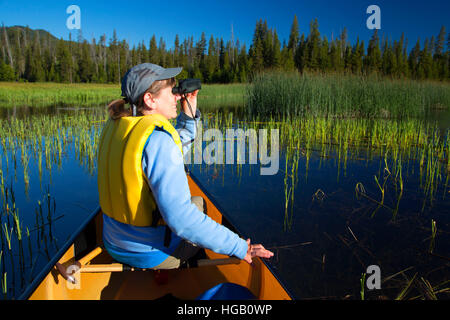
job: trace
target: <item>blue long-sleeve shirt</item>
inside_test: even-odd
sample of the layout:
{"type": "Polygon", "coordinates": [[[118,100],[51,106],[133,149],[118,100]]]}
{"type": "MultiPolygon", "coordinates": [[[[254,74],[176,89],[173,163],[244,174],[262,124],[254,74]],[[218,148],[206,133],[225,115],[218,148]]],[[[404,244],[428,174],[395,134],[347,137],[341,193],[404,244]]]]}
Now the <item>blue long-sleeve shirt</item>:
{"type": "MultiPolygon", "coordinates": [[[[112,256],[117,260],[140,268],[151,268],[163,262],[175,249],[183,238],[202,247],[210,249],[218,253],[235,256],[243,260],[247,251],[247,243],[236,234],[225,227],[217,223],[203,213],[192,203],[182,155],[172,138],[168,133],[162,130],[154,130],[148,139],[144,149],[142,160],[142,167],[163,219],[173,232],[169,247],[164,246],[164,240],[165,226],[151,227],[138,227],[122,223],[104,215],[103,235],[105,246],[112,256]]],[[[181,112],[177,119],[176,128],[180,136],[184,153],[188,152],[196,133],[196,122],[201,118],[198,110],[195,120],[181,112]]]]}

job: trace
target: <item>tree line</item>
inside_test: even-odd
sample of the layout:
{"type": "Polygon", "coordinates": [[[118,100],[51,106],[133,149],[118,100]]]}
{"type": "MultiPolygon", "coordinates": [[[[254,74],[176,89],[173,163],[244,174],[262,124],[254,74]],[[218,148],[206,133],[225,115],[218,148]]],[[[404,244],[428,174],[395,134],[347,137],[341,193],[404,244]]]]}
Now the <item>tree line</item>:
{"type": "Polygon", "coordinates": [[[358,39],[354,45],[348,41],[346,28],[337,36],[330,39],[320,35],[317,19],[311,20],[309,34],[300,33],[297,17],[294,16],[288,41],[281,42],[275,29],[269,28],[266,21],[257,20],[251,45],[248,49],[232,36],[232,40],[225,41],[212,35],[207,39],[204,31],[196,42],[193,36],[181,40],[177,34],[170,50],[162,36],[157,42],[156,35],[152,36],[147,46],[144,41],[132,47],[124,40],[119,40],[115,30],[111,39],[107,40],[104,34],[97,41],[94,37],[89,43],[79,31],[78,40],[72,40],[70,35],[69,40],[57,39],[44,30],[32,30],[27,27],[2,27],[0,34],[0,81],[59,82],[72,83],[76,82],[95,83],[119,83],[121,78],[128,69],[134,65],[145,62],[152,62],[165,67],[184,66],[183,72],[180,77],[190,77],[202,79],[204,83],[229,83],[250,81],[253,75],[264,70],[273,70],[330,73],[328,72],[361,75],[377,74],[393,78],[430,79],[445,81],[450,80],[450,33],[446,34],[444,25],[437,36],[425,39],[423,47],[419,38],[413,48],[407,53],[408,41],[403,34],[399,40],[380,39],[376,29],[366,47],[364,41],[358,39]]]}

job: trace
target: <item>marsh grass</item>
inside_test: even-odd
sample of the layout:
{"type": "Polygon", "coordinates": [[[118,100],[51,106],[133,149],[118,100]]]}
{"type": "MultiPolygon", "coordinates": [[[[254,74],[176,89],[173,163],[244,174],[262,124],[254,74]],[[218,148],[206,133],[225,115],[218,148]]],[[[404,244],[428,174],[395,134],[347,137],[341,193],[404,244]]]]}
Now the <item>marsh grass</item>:
{"type": "Polygon", "coordinates": [[[373,77],[361,77],[349,75],[334,75],[306,74],[278,72],[268,72],[257,75],[248,89],[247,111],[251,115],[287,117],[311,115],[320,116],[356,117],[373,118],[406,118],[427,116],[432,109],[450,109],[450,92],[448,83],[430,82],[420,82],[409,80],[390,80],[373,77]]]}
{"type": "MultiPolygon", "coordinates": [[[[5,107],[23,106],[44,107],[52,106],[69,107],[82,107],[105,106],[113,100],[121,98],[121,89],[119,84],[71,84],[49,83],[28,83],[0,82],[0,106],[5,107]]],[[[217,84],[207,85],[203,84],[198,96],[199,102],[207,109],[214,109],[220,107],[241,107],[244,103],[247,84],[233,84],[225,85],[217,84]]]]}
{"type": "Polygon", "coordinates": [[[120,97],[120,86],[116,85],[100,84],[70,84],[48,83],[28,83],[0,82],[0,104],[3,106],[30,106],[39,107],[55,105],[91,106],[94,104],[101,105],[105,105],[109,102],[120,97]]]}
{"type": "Polygon", "coordinates": [[[204,110],[212,110],[216,108],[223,107],[227,108],[232,107],[242,108],[245,103],[246,99],[246,92],[247,84],[210,84],[208,85],[202,85],[202,88],[199,93],[198,98],[198,102],[200,106],[204,106],[204,110]]]}

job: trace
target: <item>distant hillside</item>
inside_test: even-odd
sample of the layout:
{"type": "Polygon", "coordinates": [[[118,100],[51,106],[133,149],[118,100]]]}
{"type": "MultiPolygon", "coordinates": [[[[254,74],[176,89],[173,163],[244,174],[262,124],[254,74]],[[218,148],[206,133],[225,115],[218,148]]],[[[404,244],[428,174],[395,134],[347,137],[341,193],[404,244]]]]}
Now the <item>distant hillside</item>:
{"type": "Polygon", "coordinates": [[[18,39],[24,39],[29,41],[33,41],[37,38],[38,41],[46,40],[51,41],[55,43],[58,39],[52,35],[52,34],[45,30],[39,29],[33,30],[26,26],[15,26],[7,27],[5,26],[8,36],[10,44],[16,43],[18,39]]]}

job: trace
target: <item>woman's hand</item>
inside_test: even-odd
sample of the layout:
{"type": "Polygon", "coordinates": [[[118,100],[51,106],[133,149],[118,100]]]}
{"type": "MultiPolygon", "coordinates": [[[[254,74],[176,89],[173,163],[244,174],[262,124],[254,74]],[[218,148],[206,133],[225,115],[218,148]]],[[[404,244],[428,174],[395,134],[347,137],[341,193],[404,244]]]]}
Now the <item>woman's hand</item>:
{"type": "Polygon", "coordinates": [[[244,258],[245,261],[250,264],[252,263],[252,258],[256,256],[258,257],[265,258],[269,258],[273,256],[273,252],[270,251],[266,249],[260,244],[253,244],[253,246],[250,242],[250,239],[247,239],[248,249],[246,256],[244,258]]]}
{"type": "Polygon", "coordinates": [[[183,112],[190,117],[195,118],[197,106],[197,97],[199,90],[195,90],[195,91],[186,94],[186,97],[189,102],[191,109],[190,109],[188,104],[184,98],[182,96],[181,103],[181,108],[182,112],[183,112]],[[191,114],[191,110],[192,108],[192,112],[191,114]]]}

